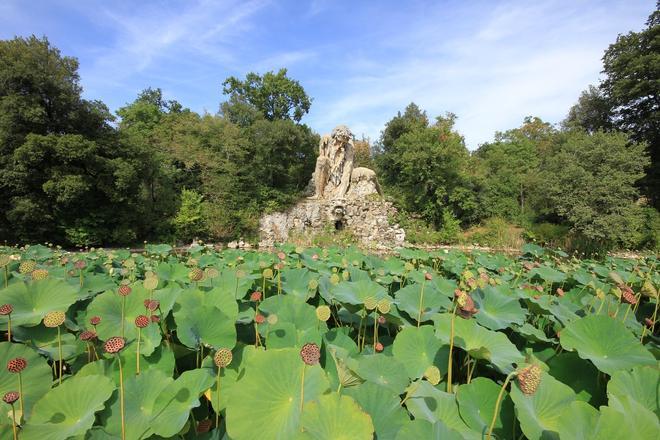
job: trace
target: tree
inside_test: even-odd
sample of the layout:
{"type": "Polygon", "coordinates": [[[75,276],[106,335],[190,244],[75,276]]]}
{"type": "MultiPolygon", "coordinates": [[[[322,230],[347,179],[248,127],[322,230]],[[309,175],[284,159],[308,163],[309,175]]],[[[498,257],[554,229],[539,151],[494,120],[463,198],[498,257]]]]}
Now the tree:
{"type": "Polygon", "coordinates": [[[590,85],[586,90],[582,92],[576,104],[572,106],[566,118],[561,124],[565,129],[576,128],[582,128],[588,132],[592,133],[598,130],[609,130],[613,129],[612,116],[612,104],[605,94],[600,88],[590,85]]]}
{"type": "Polygon", "coordinates": [[[660,10],[656,4],[656,10],[651,14],[646,23],[646,28],[641,31],[618,36],[616,42],[610,45],[603,56],[603,71],[605,78],[600,87],[603,97],[610,105],[611,123],[615,128],[629,133],[632,140],[646,143],[651,162],[645,178],[640,182],[644,192],[651,200],[656,208],[660,207],[660,133],[660,57],[660,10]]]}
{"type": "Polygon", "coordinates": [[[638,196],[638,191],[635,186],[636,181],[644,176],[644,168],[649,162],[644,150],[644,144],[630,142],[628,136],[619,132],[606,132],[600,131],[590,134],[583,130],[573,130],[560,135],[553,154],[547,156],[543,165],[543,188],[557,215],[569,223],[575,232],[603,247],[623,246],[628,247],[636,245],[640,238],[640,230],[642,221],[640,208],[636,203],[638,196]]]}
{"type": "Polygon", "coordinates": [[[46,39],[33,37],[0,41],[0,158],[0,189],[3,195],[0,205],[0,236],[15,240],[38,241],[61,237],[69,244],[89,244],[133,241],[137,234],[135,223],[138,219],[133,210],[138,204],[133,190],[138,181],[141,163],[131,150],[120,143],[116,132],[110,124],[112,117],[103,103],[81,99],[77,59],[62,56],[46,39]]]}
{"type": "MultiPolygon", "coordinates": [[[[267,72],[262,76],[253,72],[247,74],[244,81],[232,76],[223,81],[223,93],[229,95],[230,104],[246,103],[252,106],[262,114],[267,120],[275,120],[290,119],[299,123],[303,116],[308,113],[311,105],[311,100],[299,82],[287,77],[287,69],[280,69],[277,73],[267,72]]],[[[228,112],[226,105],[222,111],[228,112]]]]}

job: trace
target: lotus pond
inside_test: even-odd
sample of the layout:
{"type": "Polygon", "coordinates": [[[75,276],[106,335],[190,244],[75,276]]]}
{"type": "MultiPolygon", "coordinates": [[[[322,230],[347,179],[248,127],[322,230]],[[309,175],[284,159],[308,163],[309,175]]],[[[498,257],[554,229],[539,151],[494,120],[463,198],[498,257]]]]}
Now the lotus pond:
{"type": "Polygon", "coordinates": [[[49,247],[0,248],[0,329],[4,338],[0,345],[0,438],[29,440],[96,439],[484,439],[656,439],[660,432],[657,324],[659,275],[656,258],[583,260],[528,244],[519,256],[451,251],[428,252],[403,248],[389,257],[370,256],[355,249],[300,249],[284,246],[272,252],[216,251],[199,245],[177,255],[168,245],[150,245],[141,254],[119,249],[71,253],[49,247]]]}

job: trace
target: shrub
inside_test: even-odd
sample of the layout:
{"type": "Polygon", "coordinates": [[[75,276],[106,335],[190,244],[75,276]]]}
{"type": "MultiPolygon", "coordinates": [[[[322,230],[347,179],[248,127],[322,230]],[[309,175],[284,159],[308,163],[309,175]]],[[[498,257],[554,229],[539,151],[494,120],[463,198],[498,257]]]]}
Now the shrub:
{"type": "Polygon", "coordinates": [[[173,221],[178,239],[188,241],[201,236],[205,236],[207,229],[204,219],[204,209],[203,196],[192,190],[188,190],[184,188],[181,192],[181,205],[173,221]]]}

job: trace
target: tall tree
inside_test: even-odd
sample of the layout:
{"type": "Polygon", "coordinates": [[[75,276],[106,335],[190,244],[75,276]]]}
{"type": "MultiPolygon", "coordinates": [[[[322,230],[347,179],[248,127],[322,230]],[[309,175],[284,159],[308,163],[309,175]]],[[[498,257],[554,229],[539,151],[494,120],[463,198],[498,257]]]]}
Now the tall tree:
{"type": "MultiPolygon", "coordinates": [[[[291,119],[298,123],[309,110],[312,102],[298,81],[292,79],[287,76],[287,69],[280,69],[277,73],[267,72],[263,76],[253,72],[248,73],[245,79],[241,80],[233,76],[226,79],[223,83],[223,92],[229,96],[229,102],[233,104],[246,103],[258,110],[267,120],[291,119]]],[[[228,110],[224,107],[223,112],[228,110]]]]}

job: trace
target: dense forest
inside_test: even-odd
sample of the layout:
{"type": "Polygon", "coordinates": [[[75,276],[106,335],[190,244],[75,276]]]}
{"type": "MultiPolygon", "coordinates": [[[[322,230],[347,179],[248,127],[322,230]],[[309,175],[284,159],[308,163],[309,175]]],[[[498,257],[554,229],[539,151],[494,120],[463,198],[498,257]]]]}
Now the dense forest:
{"type": "MultiPolygon", "coordinates": [[[[314,170],[319,135],[302,122],[313,102],[300,83],[287,75],[287,70],[228,78],[218,86],[224,97],[217,114],[198,114],[176,101],[164,99],[160,88],[147,88],[113,115],[102,102],[83,99],[77,59],[62,54],[43,36],[0,41],[0,239],[8,243],[47,242],[68,246],[125,245],[148,241],[184,242],[196,238],[211,240],[255,239],[260,214],[287,207],[301,196],[314,170]]],[[[526,239],[574,249],[651,248],[660,247],[660,81],[660,11],[654,11],[642,31],[619,36],[603,55],[603,81],[586,89],[558,125],[533,117],[525,118],[520,127],[496,133],[494,140],[470,152],[454,124],[457,116],[451,113],[431,118],[413,102],[387,122],[379,138],[371,144],[367,139],[356,140],[356,165],[375,168],[388,197],[400,208],[400,222],[413,242],[498,241],[508,231],[516,231],[526,239]]]]}

